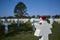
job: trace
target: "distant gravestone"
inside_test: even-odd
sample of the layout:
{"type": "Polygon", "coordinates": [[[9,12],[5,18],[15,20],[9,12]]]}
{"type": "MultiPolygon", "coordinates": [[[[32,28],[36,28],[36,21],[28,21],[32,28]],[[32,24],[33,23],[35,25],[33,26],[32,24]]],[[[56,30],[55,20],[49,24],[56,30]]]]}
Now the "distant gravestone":
{"type": "Polygon", "coordinates": [[[48,37],[49,34],[52,34],[51,30],[52,26],[52,22],[53,23],[52,21],[50,25],[46,20],[41,20],[39,21],[40,22],[34,23],[34,25],[36,29],[34,35],[38,37],[42,36],[42,37],[38,39],[40,40],[49,40],[48,37]]]}
{"type": "Polygon", "coordinates": [[[35,21],[33,17],[31,20],[32,26],[33,31],[35,31],[35,24],[34,26],[35,21]]]}
{"type": "Polygon", "coordinates": [[[8,34],[8,25],[10,25],[10,24],[7,20],[6,18],[5,21],[3,24],[5,27],[4,34],[8,34]]]}
{"type": "Polygon", "coordinates": [[[19,28],[20,22],[18,18],[17,23],[18,28],[19,28]]]}

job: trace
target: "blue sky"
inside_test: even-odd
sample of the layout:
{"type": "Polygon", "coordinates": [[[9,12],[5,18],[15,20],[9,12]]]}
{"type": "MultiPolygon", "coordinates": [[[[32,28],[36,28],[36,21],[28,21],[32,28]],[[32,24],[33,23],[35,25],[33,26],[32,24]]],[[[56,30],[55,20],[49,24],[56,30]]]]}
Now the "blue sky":
{"type": "Polygon", "coordinates": [[[59,16],[60,12],[60,0],[0,0],[0,17],[9,16],[14,16],[14,9],[17,3],[22,1],[27,7],[27,12],[30,16],[35,15],[52,15],[50,16],[58,14],[59,16]]]}

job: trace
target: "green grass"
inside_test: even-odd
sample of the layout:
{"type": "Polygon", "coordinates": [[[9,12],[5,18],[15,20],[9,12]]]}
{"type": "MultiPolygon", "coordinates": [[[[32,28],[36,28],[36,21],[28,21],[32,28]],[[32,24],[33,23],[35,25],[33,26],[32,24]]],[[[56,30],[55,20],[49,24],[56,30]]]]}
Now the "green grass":
{"type": "Polygon", "coordinates": [[[52,30],[52,34],[50,36],[49,34],[49,39],[52,40],[60,40],[60,24],[59,24],[56,22],[54,22],[52,30]]]}
{"type": "MultiPolygon", "coordinates": [[[[21,31],[16,33],[15,32],[12,32],[10,33],[6,36],[2,34],[0,35],[0,40],[40,40],[38,39],[39,38],[34,36],[34,32],[33,31],[21,31]],[[1,36],[2,35],[2,36],[1,36]]],[[[49,40],[60,40],[60,24],[59,24],[56,22],[53,23],[53,28],[51,29],[52,30],[52,34],[49,35],[49,40]]]]}
{"type": "Polygon", "coordinates": [[[26,32],[23,31],[12,35],[11,34],[8,36],[4,36],[6,37],[0,40],[38,40],[38,38],[34,36],[32,31],[24,31],[26,32]]]}

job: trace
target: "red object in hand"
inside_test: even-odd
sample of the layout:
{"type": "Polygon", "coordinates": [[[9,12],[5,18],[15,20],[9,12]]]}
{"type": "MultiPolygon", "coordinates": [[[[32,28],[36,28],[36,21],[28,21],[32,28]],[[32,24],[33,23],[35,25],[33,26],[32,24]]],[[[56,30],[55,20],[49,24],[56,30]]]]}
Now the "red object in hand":
{"type": "Polygon", "coordinates": [[[46,20],[46,17],[44,16],[39,17],[43,19],[41,20],[46,20]]]}

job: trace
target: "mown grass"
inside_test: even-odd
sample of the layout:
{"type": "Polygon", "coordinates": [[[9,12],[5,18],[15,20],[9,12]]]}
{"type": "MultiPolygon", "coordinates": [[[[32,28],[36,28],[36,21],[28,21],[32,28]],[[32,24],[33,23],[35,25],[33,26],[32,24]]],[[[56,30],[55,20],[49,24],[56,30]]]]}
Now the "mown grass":
{"type": "Polygon", "coordinates": [[[38,38],[34,36],[32,31],[24,32],[25,31],[21,32],[20,32],[12,36],[13,35],[9,36],[8,36],[1,40],[38,40],[38,38]]]}
{"type": "MultiPolygon", "coordinates": [[[[34,35],[34,31],[30,30],[26,31],[25,29],[25,31],[23,30],[21,31],[15,32],[11,32],[7,35],[5,35],[2,33],[0,33],[0,40],[39,40],[37,36],[36,38],[34,35]]],[[[59,24],[56,22],[53,23],[53,28],[50,30],[52,30],[52,34],[49,35],[49,40],[60,40],[60,24],[59,24]]]]}
{"type": "Polygon", "coordinates": [[[49,39],[52,40],[60,40],[60,24],[56,22],[53,23],[52,33],[53,34],[49,35],[49,39]]]}

